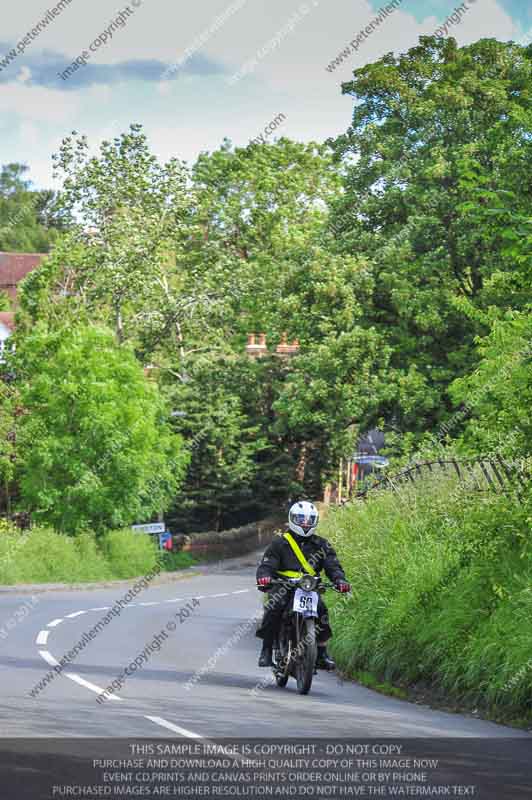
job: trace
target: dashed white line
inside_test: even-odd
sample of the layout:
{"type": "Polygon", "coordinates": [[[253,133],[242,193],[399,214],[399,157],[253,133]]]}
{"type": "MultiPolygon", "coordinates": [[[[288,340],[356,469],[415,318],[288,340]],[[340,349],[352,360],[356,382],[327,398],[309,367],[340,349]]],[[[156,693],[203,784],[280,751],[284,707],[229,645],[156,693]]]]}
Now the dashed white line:
{"type": "MultiPolygon", "coordinates": [[[[69,673],[65,672],[64,675],[68,678],[77,683],[83,687],[88,689],[100,695],[101,695],[105,690],[98,686],[87,681],[80,676],[74,673],[69,673]]],[[[113,694],[114,695],[110,695],[108,699],[121,701],[121,698],[113,694]]]]}
{"type": "Polygon", "coordinates": [[[36,644],[41,645],[46,645],[49,633],[49,631],[45,630],[41,630],[38,635],[36,640],[36,644]]]}
{"type": "MultiPolygon", "coordinates": [[[[187,738],[205,739],[202,735],[173,724],[161,717],[153,716],[145,716],[145,718],[158,725],[187,738]]],[[[54,628],[60,624],[66,619],[73,619],[90,612],[109,611],[111,606],[104,606],[70,613],[64,618],[57,618],[47,624],[47,628],[54,628]]],[[[76,673],[62,672],[66,677],[83,687],[99,695],[104,693],[104,689],[86,680],[76,673]]],[[[130,603],[126,608],[142,606],[153,606],[184,601],[185,598],[173,598],[165,601],[154,601],[138,603],[130,603]]],[[[196,600],[222,597],[249,592],[249,588],[230,592],[220,593],[212,595],[195,595],[196,600]]],[[[48,650],[39,650],[40,656],[51,666],[55,667],[61,665],[48,650]]],[[[37,645],[46,645],[50,631],[41,629],[36,640],[37,645]]],[[[123,699],[113,693],[108,699],[119,701],[123,699]]]]}
{"type": "Polygon", "coordinates": [[[47,651],[40,650],[39,653],[41,656],[49,665],[54,666],[59,666],[59,662],[55,659],[51,653],[47,651]]]}
{"type": "Polygon", "coordinates": [[[201,735],[181,727],[173,724],[162,718],[157,716],[145,716],[145,718],[156,724],[181,735],[187,738],[203,739],[204,737],[201,735]]]}

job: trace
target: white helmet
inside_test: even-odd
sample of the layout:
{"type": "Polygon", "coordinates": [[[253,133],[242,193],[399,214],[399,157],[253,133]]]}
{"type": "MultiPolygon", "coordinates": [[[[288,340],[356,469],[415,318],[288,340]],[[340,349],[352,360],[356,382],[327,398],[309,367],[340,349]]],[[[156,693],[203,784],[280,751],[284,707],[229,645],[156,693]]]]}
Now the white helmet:
{"type": "Polygon", "coordinates": [[[305,501],[300,501],[291,506],[289,513],[289,526],[290,530],[300,536],[308,537],[314,534],[319,520],[319,514],[317,509],[311,502],[305,501]]]}

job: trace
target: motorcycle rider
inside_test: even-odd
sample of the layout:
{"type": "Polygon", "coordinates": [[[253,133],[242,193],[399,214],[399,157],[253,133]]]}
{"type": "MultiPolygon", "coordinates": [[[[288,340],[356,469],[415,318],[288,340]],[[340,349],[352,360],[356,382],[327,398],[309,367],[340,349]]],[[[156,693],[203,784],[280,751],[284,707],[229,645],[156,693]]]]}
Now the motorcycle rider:
{"type": "MultiPolygon", "coordinates": [[[[279,630],[282,614],[290,597],[290,593],[280,591],[280,584],[275,583],[276,576],[299,577],[304,573],[318,575],[323,569],[327,576],[340,592],[349,592],[351,588],[345,577],[344,572],[334,549],[327,540],[314,534],[319,518],[318,510],[311,502],[301,501],[295,503],[290,509],[288,517],[289,532],[275,538],[266,550],[257,570],[257,589],[269,593],[269,598],[266,603],[262,623],[256,635],[264,640],[258,663],[262,667],[272,666],[273,643],[279,630]]],[[[326,644],[332,635],[326,607],[320,595],[318,605],[318,620],[317,624],[318,640],[318,649],[316,667],[330,670],[335,668],[335,662],[327,652],[326,644]]]]}

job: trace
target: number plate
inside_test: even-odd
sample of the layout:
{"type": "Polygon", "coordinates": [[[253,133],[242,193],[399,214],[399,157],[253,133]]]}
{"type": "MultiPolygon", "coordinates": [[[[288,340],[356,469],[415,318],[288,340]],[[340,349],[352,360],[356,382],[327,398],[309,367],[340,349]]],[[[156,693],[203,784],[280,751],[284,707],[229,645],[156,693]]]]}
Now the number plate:
{"type": "Polygon", "coordinates": [[[307,592],[297,587],[294,597],[293,610],[306,616],[313,617],[317,617],[318,615],[317,609],[318,605],[318,593],[313,591],[311,592],[307,592]]]}

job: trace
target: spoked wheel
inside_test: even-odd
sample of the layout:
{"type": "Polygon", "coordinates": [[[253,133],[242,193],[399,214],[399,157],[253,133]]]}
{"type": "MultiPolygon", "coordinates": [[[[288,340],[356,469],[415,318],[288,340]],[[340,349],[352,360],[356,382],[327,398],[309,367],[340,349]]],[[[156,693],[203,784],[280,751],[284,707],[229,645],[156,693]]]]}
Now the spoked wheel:
{"type": "MultiPolygon", "coordinates": [[[[279,643],[279,646],[276,652],[276,663],[280,664],[282,663],[286,665],[289,655],[286,639],[282,638],[279,643]]],[[[288,682],[289,674],[281,669],[280,667],[276,667],[273,672],[276,684],[279,688],[284,688],[288,682]]]]}
{"type": "Polygon", "coordinates": [[[298,650],[295,673],[296,672],[297,689],[299,694],[307,694],[310,690],[312,682],[317,655],[317,648],[315,628],[315,619],[308,618],[298,625],[298,650]]]}

